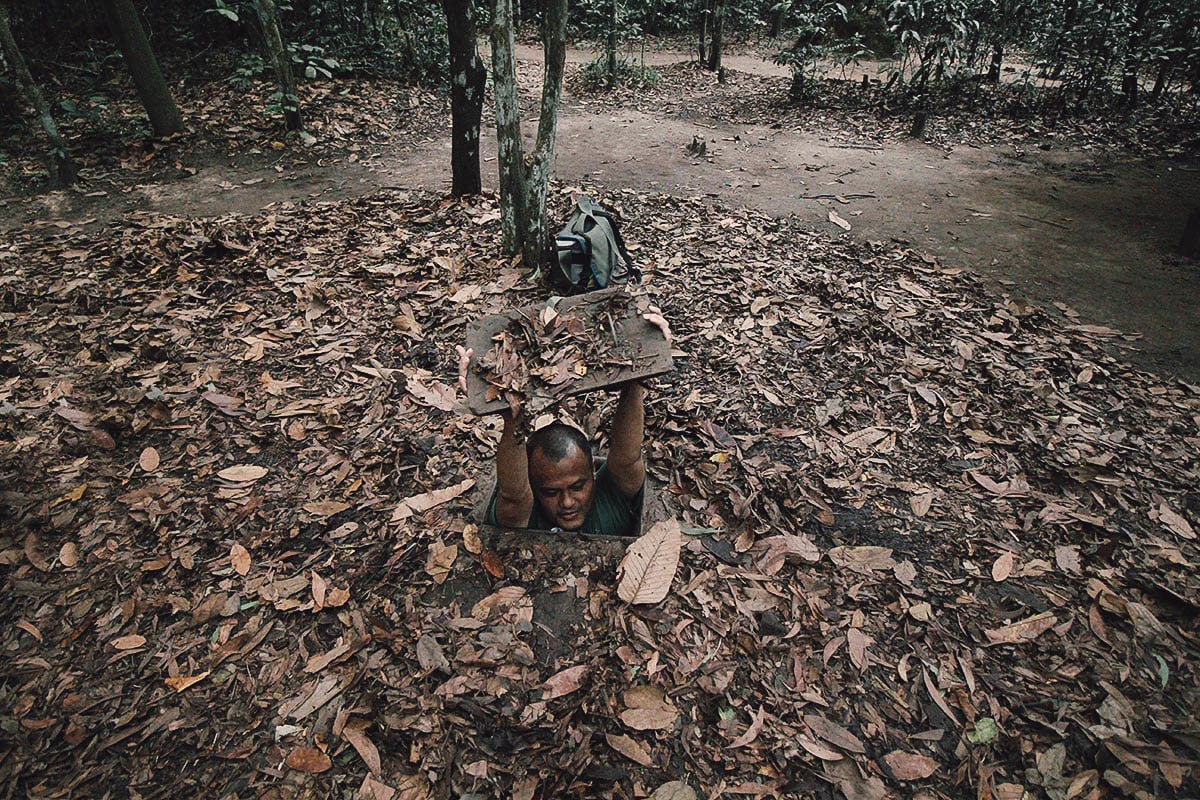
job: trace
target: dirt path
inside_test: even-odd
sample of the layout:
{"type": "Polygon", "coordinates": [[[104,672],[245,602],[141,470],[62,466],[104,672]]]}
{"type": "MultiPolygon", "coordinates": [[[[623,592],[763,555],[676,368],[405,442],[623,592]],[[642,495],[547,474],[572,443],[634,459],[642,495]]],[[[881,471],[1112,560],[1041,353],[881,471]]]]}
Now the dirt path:
{"type": "MultiPolygon", "coordinates": [[[[1171,256],[1190,204],[1200,195],[1200,165],[1170,161],[1102,160],[1081,152],[1035,152],[1021,157],[1006,148],[961,147],[949,153],[918,142],[890,142],[881,147],[809,130],[792,130],[654,115],[631,109],[595,108],[583,100],[568,98],[560,116],[556,176],[569,183],[591,182],[609,188],[707,195],[724,204],[751,206],[779,216],[791,214],[834,235],[904,241],[945,264],[968,267],[992,277],[1017,296],[1042,305],[1061,303],[1077,311],[1082,321],[1143,334],[1128,354],[1137,365],[1200,383],[1200,269],[1171,256]],[[695,135],[708,141],[705,158],[692,157],[685,148],[695,135]],[[846,233],[829,221],[831,210],[852,226],[846,233]]],[[[371,154],[356,163],[337,162],[279,175],[258,165],[212,164],[188,181],[139,187],[117,202],[101,206],[111,213],[141,208],[197,215],[256,210],[278,200],[365,193],[383,186],[445,190],[449,184],[449,142],[442,136],[411,143],[401,150],[371,154]]],[[[732,53],[726,61],[731,69],[773,76],[785,69],[750,54],[732,53]]],[[[85,215],[90,212],[53,195],[44,197],[33,216],[85,215]]],[[[485,185],[495,189],[494,131],[484,130],[485,185]]],[[[538,77],[539,49],[525,46],[518,50],[527,75],[538,77]]],[[[646,54],[647,64],[668,64],[687,59],[687,53],[659,52],[646,54]]],[[[594,54],[573,48],[567,55],[571,63],[587,62],[594,54]]]]}

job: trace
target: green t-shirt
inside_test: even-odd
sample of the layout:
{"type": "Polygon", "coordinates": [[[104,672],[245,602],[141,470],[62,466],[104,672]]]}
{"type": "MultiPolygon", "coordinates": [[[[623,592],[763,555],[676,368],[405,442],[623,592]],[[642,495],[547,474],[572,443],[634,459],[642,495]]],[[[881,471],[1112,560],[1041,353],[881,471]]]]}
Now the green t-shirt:
{"type": "MultiPolygon", "coordinates": [[[[581,532],[590,534],[613,535],[635,535],[643,494],[643,487],[632,497],[624,495],[611,476],[605,463],[596,472],[592,506],[582,525],[581,532]]],[[[545,516],[535,499],[529,520],[525,527],[531,529],[550,530],[553,524],[545,516]]],[[[495,510],[498,493],[498,488],[493,493],[488,506],[487,524],[498,525],[495,510]]]]}

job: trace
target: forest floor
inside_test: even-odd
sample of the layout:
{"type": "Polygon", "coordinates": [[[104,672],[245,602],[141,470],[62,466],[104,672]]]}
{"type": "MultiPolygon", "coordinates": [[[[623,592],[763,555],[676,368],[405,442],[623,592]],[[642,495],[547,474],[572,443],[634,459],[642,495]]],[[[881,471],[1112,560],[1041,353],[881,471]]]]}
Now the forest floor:
{"type": "MultiPolygon", "coordinates": [[[[88,182],[73,192],[7,196],[0,245],[0,654],[0,796],[481,798],[700,797],[1185,798],[1200,794],[1200,549],[1200,388],[1195,383],[1195,270],[1167,255],[1185,200],[1198,196],[1187,136],[1155,138],[1158,124],[1040,130],[967,113],[931,122],[924,144],[905,139],[906,119],[829,107],[797,113],[775,104],[783,78],[735,71],[724,86],[688,64],[665,65],[657,89],[596,99],[569,76],[551,214],[564,216],[572,188],[585,188],[616,209],[646,280],[638,292],[664,309],[676,333],[675,373],[651,387],[646,462],[685,538],[671,594],[653,607],[619,602],[614,549],[584,542],[482,540],[472,510],[494,452],[498,421],[464,414],[454,388],[454,350],[472,319],[539,299],[543,291],[500,255],[495,197],[447,200],[444,106],[427,92],[347,80],[307,88],[313,143],[278,142],[261,109],[267,90],[195,89],[183,99],[196,130],[152,147],[135,135],[91,140],[88,182]]],[[[563,406],[602,446],[612,398],[581,398],[563,406]]],[[[14,157],[6,175],[16,183],[37,161],[14,157]]],[[[522,60],[528,98],[540,68],[522,60]]]]}
{"type": "MultiPolygon", "coordinates": [[[[688,53],[653,48],[643,58],[664,71],[660,88],[612,94],[570,85],[559,122],[556,176],[568,184],[693,194],[782,216],[794,215],[809,227],[860,240],[904,242],[947,264],[971,268],[1036,303],[1059,305],[1088,322],[1110,325],[1139,338],[1128,344],[1127,358],[1163,374],[1200,382],[1200,269],[1173,253],[1195,198],[1200,196],[1200,139],[1193,128],[1187,147],[1157,139],[1156,120],[1112,120],[1104,124],[1000,123],[986,107],[931,121],[922,141],[906,136],[907,116],[881,121],[876,113],[828,107],[799,113],[783,106],[788,71],[750,47],[728,54],[729,84],[687,63],[688,53]],[[695,136],[707,140],[704,157],[686,149],[695,136]],[[845,233],[828,218],[830,210],[851,226],[845,233]]],[[[382,187],[447,190],[448,139],[434,97],[404,97],[410,108],[371,108],[380,97],[365,89],[358,109],[352,88],[342,107],[324,115],[321,153],[272,152],[252,122],[221,133],[231,146],[184,152],[187,171],[130,181],[126,158],[108,194],[52,193],[33,200],[8,198],[9,224],[49,218],[105,220],[134,209],[201,215],[257,210],[274,201],[364,194],[382,187]]],[[[519,49],[526,94],[531,96],[540,81],[540,48],[523,44],[519,49]]],[[[493,131],[484,125],[485,186],[495,187],[493,131]]],[[[854,80],[879,74],[876,64],[833,70],[854,80]]],[[[595,56],[590,51],[570,49],[567,62],[577,67],[595,56]]],[[[156,165],[170,160],[170,154],[144,153],[156,165]]],[[[99,175],[91,189],[106,191],[99,175]]],[[[226,112],[213,108],[218,125],[226,112]]]]}

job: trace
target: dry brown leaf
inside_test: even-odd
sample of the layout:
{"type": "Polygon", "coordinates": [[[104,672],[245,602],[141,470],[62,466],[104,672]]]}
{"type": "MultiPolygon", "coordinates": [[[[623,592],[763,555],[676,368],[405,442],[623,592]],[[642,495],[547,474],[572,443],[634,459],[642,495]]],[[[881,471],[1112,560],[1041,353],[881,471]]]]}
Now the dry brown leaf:
{"type": "Polygon", "coordinates": [[[814,735],[848,752],[859,754],[865,754],[865,747],[861,740],[845,728],[818,714],[805,714],[803,718],[805,723],[814,735]]]}
{"type": "Polygon", "coordinates": [[[839,566],[861,574],[869,575],[875,570],[889,570],[894,568],[895,562],[892,556],[892,549],[878,546],[837,546],[828,551],[828,555],[831,561],[839,566]]]}
{"type": "Polygon", "coordinates": [[[1005,551],[994,561],[991,570],[992,578],[994,582],[1003,582],[1012,574],[1015,564],[1015,558],[1011,552],[1005,551]]]}
{"type": "Polygon", "coordinates": [[[381,761],[378,749],[366,733],[366,729],[371,725],[368,719],[351,719],[342,728],[341,735],[354,749],[362,759],[371,774],[379,774],[381,770],[381,761]]]}
{"type": "Polygon", "coordinates": [[[448,578],[458,553],[457,545],[446,545],[440,540],[434,540],[428,549],[425,569],[437,585],[444,583],[448,578]]]}
{"type": "Polygon", "coordinates": [[[851,627],[846,633],[848,650],[852,662],[860,671],[866,669],[870,662],[867,650],[874,640],[858,628],[851,627]]]}
{"type": "Polygon", "coordinates": [[[937,772],[940,767],[940,763],[933,759],[923,755],[901,751],[894,751],[884,756],[884,760],[897,780],[904,781],[922,780],[931,776],[937,772]]]}
{"type": "Polygon", "coordinates": [[[229,467],[222,470],[217,473],[218,477],[223,480],[235,483],[245,483],[254,482],[262,478],[270,471],[265,467],[249,464],[242,464],[229,467]]]}
{"type": "Polygon", "coordinates": [[[638,730],[661,730],[672,726],[678,717],[678,711],[666,697],[665,692],[657,687],[645,685],[627,689],[623,696],[626,708],[620,715],[622,722],[629,727],[638,730]]]}
{"type": "Polygon", "coordinates": [[[605,734],[605,740],[615,751],[637,763],[646,766],[653,766],[653,761],[650,755],[640,743],[628,736],[624,735],[605,734]]]}
{"type": "Polygon", "coordinates": [[[549,678],[542,685],[542,700],[547,701],[567,695],[581,688],[589,670],[588,665],[577,665],[562,670],[549,678]]]}
{"type": "Polygon", "coordinates": [[[484,545],[480,536],[478,526],[474,523],[469,523],[464,527],[463,534],[463,539],[464,549],[469,553],[475,555],[479,555],[483,550],[484,545]]]}
{"type": "Polygon", "coordinates": [[[851,228],[851,224],[837,213],[834,209],[827,212],[827,219],[840,228],[845,231],[849,231],[851,228]]]}
{"type": "Polygon", "coordinates": [[[471,488],[476,482],[472,479],[466,479],[456,485],[410,497],[401,502],[394,511],[391,518],[392,522],[402,521],[416,514],[422,513],[457,497],[471,488]]]}
{"type": "Polygon", "coordinates": [[[1174,510],[1164,501],[1158,506],[1158,519],[1170,530],[1182,538],[1191,540],[1196,538],[1195,532],[1188,520],[1174,510]]]}
{"type": "MultiPolygon", "coordinates": [[[[355,796],[355,800],[396,800],[398,794],[396,789],[378,780],[368,773],[364,778],[355,796]]],[[[405,799],[412,798],[416,800],[426,800],[427,794],[422,794],[415,796],[408,795],[405,799]]]]}
{"type": "Polygon", "coordinates": [[[351,504],[339,501],[313,501],[302,505],[303,510],[317,517],[327,517],[335,515],[344,511],[351,507],[351,504]]]}
{"type": "Polygon", "coordinates": [[[516,617],[513,621],[532,621],[533,607],[532,600],[525,589],[519,586],[508,586],[500,589],[482,599],[473,606],[470,614],[473,618],[482,622],[492,622],[500,618],[512,615],[516,617]]]}
{"type": "Polygon", "coordinates": [[[332,762],[326,754],[312,747],[298,747],[287,756],[285,762],[289,768],[308,774],[317,774],[325,772],[331,768],[332,762]]]}
{"type": "Polygon", "coordinates": [[[79,559],[78,546],[73,542],[65,542],[60,549],[58,558],[60,563],[67,568],[75,567],[78,563],[79,559]]]}
{"type": "Polygon", "coordinates": [[[323,609],[325,605],[326,596],[328,591],[328,582],[314,570],[311,572],[311,595],[313,599],[314,608],[314,612],[323,609]]]}
{"type": "Polygon", "coordinates": [[[441,647],[434,637],[428,634],[423,634],[416,643],[416,653],[418,662],[423,670],[430,671],[437,670],[449,672],[450,664],[441,647]]]}
{"type": "Polygon", "coordinates": [[[206,670],[205,672],[190,676],[167,677],[164,681],[167,686],[177,692],[182,692],[197,683],[205,679],[211,672],[206,670]]]}
{"type": "Polygon", "coordinates": [[[1075,545],[1060,545],[1055,547],[1055,562],[1059,569],[1077,575],[1082,573],[1082,568],[1079,547],[1075,545]]]}
{"type": "Polygon", "coordinates": [[[984,631],[991,645],[1024,643],[1033,640],[1057,624],[1057,620],[1052,612],[1042,612],[1026,619],[995,629],[989,629],[984,631]]]}
{"type": "Polygon", "coordinates": [[[144,636],[137,634],[132,634],[112,639],[109,644],[114,648],[121,651],[129,650],[139,648],[146,644],[147,640],[144,636]]]}
{"type": "Polygon", "coordinates": [[[146,472],[153,472],[158,469],[160,462],[160,456],[157,450],[153,447],[146,447],[141,453],[139,457],[139,465],[142,470],[146,472]]]}
{"type": "Polygon", "coordinates": [[[934,493],[930,491],[909,495],[909,501],[910,507],[916,517],[925,517],[931,509],[934,493]]]}
{"type": "Polygon", "coordinates": [[[752,743],[756,740],[762,729],[766,719],[766,714],[764,708],[760,706],[747,729],[743,734],[739,736],[728,745],[730,749],[743,747],[752,743]]]}
{"type": "Polygon", "coordinates": [[[23,551],[29,563],[41,572],[48,572],[51,568],[51,564],[39,553],[39,539],[35,533],[30,532],[25,537],[23,543],[23,551]]]}
{"type": "Polygon", "coordinates": [[[796,741],[809,753],[819,759],[826,761],[835,761],[843,759],[844,755],[840,752],[820,742],[813,738],[801,733],[796,735],[796,741]]]}
{"type": "Polygon", "coordinates": [[[646,533],[629,546],[618,568],[619,581],[617,591],[619,597],[629,604],[656,604],[666,597],[678,566],[682,537],[678,521],[672,518],[657,523],[646,533]]]}
{"type": "Polygon", "coordinates": [[[658,787],[651,796],[649,800],[697,800],[697,794],[689,785],[681,781],[671,781],[658,787]]]}
{"type": "Polygon", "coordinates": [[[244,546],[236,542],[231,546],[230,557],[230,562],[232,567],[238,575],[244,576],[249,572],[251,565],[251,556],[248,550],[244,546]]]}
{"type": "Polygon", "coordinates": [[[419,403],[436,408],[442,411],[454,411],[458,404],[456,389],[452,386],[436,381],[431,381],[430,385],[426,386],[414,376],[408,376],[406,385],[409,392],[419,403]]]}
{"type": "Polygon", "coordinates": [[[874,427],[870,427],[847,434],[842,437],[842,443],[848,447],[859,450],[868,450],[887,437],[887,432],[874,427]]]}

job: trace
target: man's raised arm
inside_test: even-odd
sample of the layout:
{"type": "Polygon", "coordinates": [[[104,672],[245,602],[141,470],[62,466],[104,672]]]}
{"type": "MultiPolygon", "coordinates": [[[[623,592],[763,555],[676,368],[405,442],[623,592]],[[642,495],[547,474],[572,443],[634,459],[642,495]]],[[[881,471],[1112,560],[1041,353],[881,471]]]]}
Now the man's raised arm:
{"type": "Polygon", "coordinates": [[[523,528],[527,526],[533,509],[534,498],[529,481],[526,448],[516,438],[519,416],[525,411],[521,410],[503,412],[504,425],[496,456],[497,492],[495,507],[495,519],[501,525],[514,528],[523,528]]]}
{"type": "Polygon", "coordinates": [[[607,463],[608,471],[620,491],[629,498],[641,491],[645,476],[645,467],[642,450],[644,434],[644,387],[636,382],[628,382],[622,386],[617,408],[613,420],[610,438],[610,449],[607,463]]]}
{"type": "MultiPolygon", "coordinates": [[[[496,468],[497,482],[495,506],[495,521],[507,527],[522,528],[527,525],[532,511],[534,499],[529,482],[526,449],[516,438],[516,431],[524,408],[519,407],[502,413],[504,424],[496,455],[496,468]]],[[[467,377],[473,350],[458,346],[458,384],[463,393],[467,393],[467,377]]]]}

